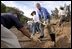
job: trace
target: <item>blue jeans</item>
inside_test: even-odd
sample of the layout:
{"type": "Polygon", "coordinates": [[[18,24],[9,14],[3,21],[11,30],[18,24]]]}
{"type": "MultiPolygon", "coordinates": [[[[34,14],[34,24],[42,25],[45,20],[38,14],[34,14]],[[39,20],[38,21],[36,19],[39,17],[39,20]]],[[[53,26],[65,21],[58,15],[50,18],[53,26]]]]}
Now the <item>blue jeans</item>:
{"type": "Polygon", "coordinates": [[[40,37],[41,36],[45,35],[44,34],[44,26],[41,24],[37,22],[35,23],[33,23],[33,27],[32,30],[33,28],[32,34],[34,35],[36,32],[37,31],[41,33],[40,37]]]}
{"type": "Polygon", "coordinates": [[[35,34],[37,30],[37,26],[36,23],[33,23],[32,26],[32,35],[36,35],[35,34]]]}
{"type": "Polygon", "coordinates": [[[61,25],[65,20],[66,19],[65,15],[61,15],[59,25],[60,27],[61,25]]]}
{"type": "Polygon", "coordinates": [[[39,24],[40,32],[41,33],[40,36],[43,36],[44,34],[44,25],[43,24],[39,24]]]}

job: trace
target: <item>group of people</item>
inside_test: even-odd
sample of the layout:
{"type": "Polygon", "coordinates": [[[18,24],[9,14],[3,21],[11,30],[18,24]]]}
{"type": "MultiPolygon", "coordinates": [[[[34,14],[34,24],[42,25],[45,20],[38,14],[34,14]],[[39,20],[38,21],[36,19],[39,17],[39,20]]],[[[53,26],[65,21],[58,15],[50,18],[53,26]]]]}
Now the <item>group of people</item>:
{"type": "Polygon", "coordinates": [[[33,22],[29,21],[28,20],[28,24],[30,24],[29,26],[32,32],[31,38],[32,36],[33,38],[33,34],[34,36],[36,32],[40,33],[40,37],[38,38],[43,38],[44,36],[44,26],[48,25],[50,22],[50,15],[46,8],[42,7],[41,6],[38,2],[36,5],[37,9],[37,11],[33,11],[31,14],[32,17],[33,15],[33,20],[31,21],[33,22]],[[29,23],[31,22],[31,24],[29,23]]]}
{"type": "MultiPolygon", "coordinates": [[[[36,4],[37,11],[34,11],[31,14],[33,16],[33,21],[30,21],[30,22],[26,22],[29,23],[29,25],[32,25],[28,27],[30,28],[30,31],[32,32],[32,34],[30,34],[29,30],[27,28],[25,28],[25,26],[22,25],[18,19],[17,17],[18,16],[16,12],[12,12],[12,13],[1,13],[1,42],[4,43],[8,48],[21,48],[20,44],[19,43],[17,37],[9,29],[12,28],[12,26],[14,26],[26,36],[30,39],[34,41],[38,41],[38,39],[35,39],[33,36],[35,35],[36,32],[39,32],[40,33],[40,37],[39,38],[43,38],[44,37],[44,26],[48,26],[49,27],[48,30],[49,30],[49,33],[52,33],[50,28],[50,15],[46,8],[43,7],[41,7],[41,5],[38,3],[36,4]],[[31,24],[30,24],[31,23],[31,24]]],[[[64,15],[61,16],[64,17],[64,15]]],[[[62,8],[61,8],[62,9],[62,8]]],[[[62,13],[63,14],[63,13],[62,13]]],[[[62,19],[62,18],[61,18],[62,19]]],[[[61,21],[60,21],[61,22],[61,21]]]]}

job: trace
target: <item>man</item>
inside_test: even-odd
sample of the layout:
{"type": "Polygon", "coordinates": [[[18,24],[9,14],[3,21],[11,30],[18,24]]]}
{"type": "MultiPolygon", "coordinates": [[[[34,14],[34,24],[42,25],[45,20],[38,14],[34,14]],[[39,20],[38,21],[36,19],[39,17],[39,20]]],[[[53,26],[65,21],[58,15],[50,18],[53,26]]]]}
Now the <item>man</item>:
{"type": "MultiPolygon", "coordinates": [[[[48,17],[49,14],[47,10],[43,7],[42,8],[38,2],[36,5],[36,6],[38,10],[37,11],[39,18],[42,23],[45,22],[43,23],[47,22],[49,15],[48,17]]],[[[41,36],[39,36],[43,38],[44,36],[44,28],[42,24],[41,25],[40,27],[42,31],[41,32],[41,36]]]]}
{"type": "Polygon", "coordinates": [[[33,37],[34,38],[30,38],[30,34],[28,30],[20,23],[17,17],[18,16],[17,13],[13,13],[15,12],[11,13],[1,13],[1,42],[2,42],[9,48],[21,48],[21,46],[20,46],[17,38],[9,29],[13,26],[14,26],[26,36],[34,41],[36,41],[38,40],[33,37]],[[16,17],[16,15],[17,15],[17,16],[16,17]]]}
{"type": "Polygon", "coordinates": [[[50,15],[46,8],[43,7],[41,7],[41,5],[39,3],[36,4],[37,11],[39,18],[40,19],[41,23],[44,23],[40,25],[40,28],[41,28],[41,35],[40,38],[43,38],[44,37],[44,25],[45,25],[46,27],[48,27],[49,33],[52,34],[52,32],[51,32],[51,27],[50,27],[50,15]],[[43,25],[43,24],[45,24],[43,25]]]}
{"type": "Polygon", "coordinates": [[[58,14],[60,18],[59,25],[60,27],[63,22],[64,20],[65,22],[66,16],[67,15],[63,7],[60,7],[59,13],[58,14]]]}

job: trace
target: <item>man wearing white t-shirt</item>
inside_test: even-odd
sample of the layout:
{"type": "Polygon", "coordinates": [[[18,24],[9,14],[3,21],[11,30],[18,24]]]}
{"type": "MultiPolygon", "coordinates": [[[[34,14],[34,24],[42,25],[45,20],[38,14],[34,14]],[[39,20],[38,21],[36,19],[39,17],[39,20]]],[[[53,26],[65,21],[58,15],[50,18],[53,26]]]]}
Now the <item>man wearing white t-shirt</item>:
{"type": "Polygon", "coordinates": [[[63,7],[60,7],[60,10],[58,14],[60,18],[59,25],[60,27],[61,25],[65,19],[66,17],[66,13],[63,7]]]}

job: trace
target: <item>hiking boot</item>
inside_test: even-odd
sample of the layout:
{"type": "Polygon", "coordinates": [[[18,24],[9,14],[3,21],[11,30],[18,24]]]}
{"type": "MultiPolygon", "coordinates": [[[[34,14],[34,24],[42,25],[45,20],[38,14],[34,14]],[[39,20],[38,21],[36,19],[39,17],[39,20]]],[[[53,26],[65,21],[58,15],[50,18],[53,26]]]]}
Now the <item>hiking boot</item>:
{"type": "Polygon", "coordinates": [[[54,40],[55,42],[55,34],[50,34],[50,36],[53,42],[54,40]]]}

